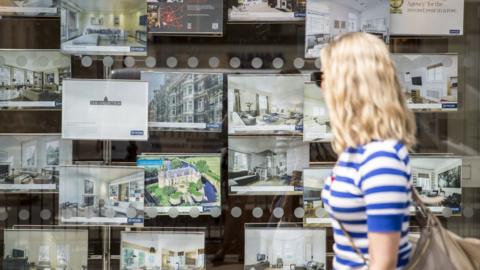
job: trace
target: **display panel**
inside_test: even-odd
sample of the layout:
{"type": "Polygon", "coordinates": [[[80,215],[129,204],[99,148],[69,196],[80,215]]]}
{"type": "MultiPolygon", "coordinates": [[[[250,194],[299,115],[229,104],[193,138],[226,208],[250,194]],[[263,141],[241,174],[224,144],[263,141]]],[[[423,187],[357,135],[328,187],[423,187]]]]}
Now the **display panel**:
{"type": "Polygon", "coordinates": [[[327,212],[324,208],[322,198],[321,196],[324,185],[326,179],[331,176],[332,172],[332,167],[320,167],[318,168],[308,168],[303,171],[303,182],[304,186],[303,193],[304,208],[305,212],[304,219],[304,226],[330,225],[330,220],[327,212]]]}
{"type": "Polygon", "coordinates": [[[275,224],[270,225],[254,224],[246,224],[245,229],[245,263],[244,270],[259,269],[307,269],[326,270],[326,233],[325,229],[294,227],[294,224],[281,225],[275,224]]]}
{"type": "Polygon", "coordinates": [[[321,141],[328,140],[332,138],[332,132],[330,118],[328,114],[328,108],[321,89],[316,82],[305,83],[304,100],[304,131],[303,133],[304,141],[314,142],[315,141],[321,141]]]}
{"type": "Polygon", "coordinates": [[[442,214],[446,211],[451,210],[453,214],[457,214],[461,213],[462,207],[462,158],[420,157],[411,157],[412,179],[412,183],[432,212],[436,214],[442,214]]]}
{"type": "Polygon", "coordinates": [[[72,164],[72,142],[67,140],[61,140],[60,135],[43,135],[28,136],[16,135],[0,135],[0,192],[31,192],[48,191],[53,192],[57,190],[59,179],[59,166],[72,164]]]}
{"type": "Polygon", "coordinates": [[[187,269],[206,270],[205,245],[205,232],[191,232],[173,231],[171,232],[122,232],[121,237],[121,252],[120,269],[187,269]]]}
{"type": "Polygon", "coordinates": [[[22,1],[14,0],[0,0],[0,15],[7,16],[58,16],[58,12],[59,4],[60,0],[43,0],[39,1],[31,0],[22,1]]]}
{"type": "Polygon", "coordinates": [[[305,14],[306,0],[284,0],[280,1],[262,0],[228,0],[228,20],[231,22],[275,22],[300,21],[304,20],[305,14]]]}
{"type": "Polygon", "coordinates": [[[149,116],[149,130],[176,130],[199,131],[210,131],[221,132],[222,128],[223,114],[223,74],[178,73],[152,72],[141,72],[141,80],[149,83],[149,100],[148,104],[149,116]]]}
{"type": "Polygon", "coordinates": [[[186,34],[190,35],[209,34],[214,34],[218,35],[223,33],[223,0],[206,0],[202,1],[194,0],[178,0],[174,1],[156,0],[148,0],[147,6],[148,10],[148,32],[155,34],[186,34]]]}
{"type": "Polygon", "coordinates": [[[142,56],[146,55],[147,49],[147,27],[144,19],[147,14],[146,0],[115,1],[117,0],[61,0],[61,48],[64,53],[73,54],[125,55],[135,55],[142,56]]]}
{"type": "Polygon", "coordinates": [[[235,195],[271,195],[276,194],[301,195],[303,190],[302,176],[302,172],[304,168],[308,167],[309,159],[309,144],[303,142],[301,137],[233,137],[229,137],[228,156],[228,183],[230,194],[235,195]]]}
{"type": "Polygon", "coordinates": [[[464,11],[464,0],[450,0],[434,1],[412,0],[390,0],[391,26],[391,31],[392,35],[416,35],[421,36],[438,35],[442,36],[455,35],[463,35],[464,11]]]}
{"type": "Polygon", "coordinates": [[[62,138],[66,139],[89,140],[125,140],[146,141],[148,138],[148,109],[147,105],[148,99],[148,83],[139,81],[103,80],[66,80],[64,84],[62,120],[62,138]]]}
{"type": "Polygon", "coordinates": [[[70,68],[70,58],[55,51],[18,51],[0,50],[0,109],[57,109],[61,108],[62,100],[62,84],[64,79],[68,79],[71,75],[70,68]]]}
{"type": "Polygon", "coordinates": [[[307,77],[302,75],[228,75],[228,104],[229,134],[301,134],[303,130],[303,106],[304,98],[303,96],[305,84],[307,77]]]}
{"type": "Polygon", "coordinates": [[[456,111],[458,108],[458,55],[448,54],[394,54],[393,57],[396,64],[398,79],[407,98],[408,105],[411,109],[419,111],[456,111]]]}
{"type": "Polygon", "coordinates": [[[389,36],[390,22],[389,5],[388,1],[368,1],[368,3],[346,0],[309,0],[307,5],[306,26],[305,58],[316,58],[320,57],[320,50],[336,37],[344,33],[351,32],[365,32],[373,34],[387,41],[389,36]]]}
{"type": "Polygon", "coordinates": [[[216,154],[210,155],[187,154],[177,155],[151,154],[139,155],[137,162],[137,166],[145,168],[145,205],[148,207],[156,207],[159,214],[168,214],[171,209],[175,209],[181,214],[189,214],[193,207],[199,210],[198,212],[204,214],[210,213],[213,208],[219,208],[221,204],[221,156],[216,154]]]}
{"type": "Polygon", "coordinates": [[[111,167],[89,166],[62,166],[60,170],[59,201],[60,221],[63,224],[132,225],[143,226],[144,218],[144,171],[142,168],[130,167],[111,167]]]}
{"type": "Polygon", "coordinates": [[[3,269],[31,269],[32,264],[37,269],[61,269],[82,270],[87,269],[88,253],[88,230],[50,230],[46,229],[38,230],[4,230],[4,246],[3,269]]]}

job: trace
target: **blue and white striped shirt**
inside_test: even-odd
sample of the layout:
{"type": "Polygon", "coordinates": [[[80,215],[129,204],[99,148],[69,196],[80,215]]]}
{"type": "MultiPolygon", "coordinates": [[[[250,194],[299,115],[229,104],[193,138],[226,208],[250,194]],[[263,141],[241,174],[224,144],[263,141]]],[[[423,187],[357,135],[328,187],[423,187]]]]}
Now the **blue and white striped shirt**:
{"type": "Polygon", "coordinates": [[[335,218],[332,222],[335,243],[334,248],[335,255],[333,266],[335,270],[367,269],[362,259],[354,250],[349,240],[343,233],[336,220],[341,222],[365,257],[368,258],[368,232],[401,232],[401,239],[399,245],[397,269],[403,269],[408,263],[411,251],[411,246],[408,240],[409,224],[409,209],[411,198],[410,186],[411,172],[408,150],[402,143],[394,140],[374,141],[364,146],[348,149],[341,154],[333,172],[333,177],[326,180],[322,195],[325,207],[329,214],[335,218]]]}

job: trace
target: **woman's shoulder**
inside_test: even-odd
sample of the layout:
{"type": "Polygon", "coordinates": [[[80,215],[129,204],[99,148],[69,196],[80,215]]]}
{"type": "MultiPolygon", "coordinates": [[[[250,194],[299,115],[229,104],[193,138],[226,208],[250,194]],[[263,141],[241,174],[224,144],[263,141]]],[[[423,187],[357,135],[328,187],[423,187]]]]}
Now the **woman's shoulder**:
{"type": "Polygon", "coordinates": [[[353,156],[356,161],[357,161],[359,166],[365,164],[374,159],[378,159],[382,158],[384,162],[390,159],[402,161],[408,164],[409,157],[409,153],[407,148],[401,141],[397,140],[376,140],[367,144],[355,147],[355,148],[350,147],[342,154],[343,158],[347,158],[351,160],[353,156]]]}

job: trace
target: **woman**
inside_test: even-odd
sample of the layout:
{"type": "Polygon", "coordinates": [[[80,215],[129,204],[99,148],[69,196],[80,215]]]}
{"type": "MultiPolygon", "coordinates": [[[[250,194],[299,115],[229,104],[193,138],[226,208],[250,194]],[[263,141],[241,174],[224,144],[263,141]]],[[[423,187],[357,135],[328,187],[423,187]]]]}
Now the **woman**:
{"type": "Polygon", "coordinates": [[[410,186],[410,169],[408,152],[414,146],[416,127],[413,115],[408,109],[396,75],[395,68],[386,45],[377,37],[364,33],[350,33],[341,36],[323,49],[321,54],[323,74],[322,87],[331,118],[333,137],[333,146],[339,157],[331,178],[327,179],[323,193],[324,204],[333,221],[335,245],[334,270],[354,269],[385,270],[403,269],[409,260],[411,249],[407,236],[409,224],[410,186]]]}

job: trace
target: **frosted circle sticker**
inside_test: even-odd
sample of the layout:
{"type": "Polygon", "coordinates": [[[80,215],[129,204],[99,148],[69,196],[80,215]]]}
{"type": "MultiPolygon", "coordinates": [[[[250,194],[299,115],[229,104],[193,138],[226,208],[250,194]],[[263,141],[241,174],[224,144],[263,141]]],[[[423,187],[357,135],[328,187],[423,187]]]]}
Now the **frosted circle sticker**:
{"type": "Polygon", "coordinates": [[[8,218],[8,214],[5,209],[1,209],[3,210],[0,210],[0,220],[3,221],[7,220],[8,218]]]}
{"type": "Polygon", "coordinates": [[[218,68],[220,64],[220,62],[219,58],[215,57],[211,57],[209,60],[209,66],[212,68],[218,68]]]}
{"type": "Polygon", "coordinates": [[[20,220],[27,220],[29,218],[30,214],[28,210],[24,209],[23,209],[21,210],[20,210],[18,215],[20,220]]]}
{"type": "Polygon", "coordinates": [[[17,65],[21,66],[25,66],[27,64],[28,60],[25,56],[18,56],[16,60],[17,65]]]}
{"type": "Polygon", "coordinates": [[[257,219],[262,217],[263,215],[263,209],[259,207],[257,207],[253,209],[252,212],[253,217],[257,218],[257,219]]]}
{"type": "Polygon", "coordinates": [[[113,66],[114,62],[114,60],[111,56],[108,56],[104,57],[103,61],[103,65],[106,67],[110,67],[113,66]]]}
{"type": "Polygon", "coordinates": [[[450,218],[452,215],[452,210],[449,208],[444,208],[442,212],[442,215],[446,218],[450,218]]]}
{"type": "Polygon", "coordinates": [[[251,63],[252,67],[256,69],[260,69],[263,65],[263,60],[261,58],[257,57],[253,58],[251,63]]]}
{"type": "Polygon", "coordinates": [[[241,208],[237,207],[235,207],[231,209],[231,214],[234,218],[238,218],[242,215],[242,211],[241,208]]]}
{"type": "Polygon", "coordinates": [[[293,63],[295,68],[300,69],[302,69],[304,67],[305,63],[304,59],[300,58],[296,58],[293,63]]]}
{"type": "Polygon", "coordinates": [[[157,209],[153,207],[149,207],[151,208],[146,208],[145,213],[146,211],[147,216],[151,218],[155,218],[157,215],[157,209]]]}
{"type": "Polygon", "coordinates": [[[171,218],[175,218],[178,217],[179,214],[177,209],[173,208],[170,208],[168,212],[168,214],[171,218]]]}
{"type": "Polygon", "coordinates": [[[272,66],[276,69],[280,69],[284,66],[284,62],[282,58],[277,58],[279,57],[275,58],[272,62],[272,66]]]}
{"type": "Polygon", "coordinates": [[[178,61],[177,58],[173,57],[169,57],[168,59],[167,57],[167,66],[171,68],[173,68],[177,66],[178,65],[178,61]]]}
{"type": "Polygon", "coordinates": [[[238,57],[234,57],[232,58],[231,58],[229,63],[232,69],[233,68],[235,69],[240,67],[241,65],[241,61],[238,57]]]}
{"type": "Polygon", "coordinates": [[[150,56],[146,58],[145,62],[146,66],[150,68],[154,68],[156,65],[156,59],[153,57],[150,56]]]}
{"type": "Polygon", "coordinates": [[[199,63],[199,61],[197,57],[190,57],[187,62],[187,63],[190,68],[194,68],[198,67],[199,63]]]}
{"type": "Polygon", "coordinates": [[[474,214],[474,211],[472,207],[465,207],[463,210],[463,216],[467,218],[472,218],[474,214]]]}
{"type": "Polygon", "coordinates": [[[315,211],[315,216],[318,218],[323,218],[325,216],[325,212],[326,213],[324,208],[317,208],[315,211]]]}
{"type": "Polygon", "coordinates": [[[274,209],[273,213],[274,217],[279,219],[283,217],[284,213],[284,210],[282,208],[278,207],[274,209]]]}
{"type": "Polygon", "coordinates": [[[190,209],[189,214],[192,218],[196,218],[199,217],[200,213],[199,209],[195,207],[194,207],[190,209]]]}
{"type": "Polygon", "coordinates": [[[215,207],[211,209],[210,214],[213,218],[217,218],[220,217],[221,213],[221,209],[219,207],[215,207]]]}
{"type": "Polygon", "coordinates": [[[135,208],[131,207],[130,206],[127,210],[127,214],[126,212],[128,218],[135,218],[137,215],[137,210],[135,208]]]}
{"type": "Polygon", "coordinates": [[[82,56],[81,63],[83,67],[90,67],[93,63],[93,59],[89,56],[84,56],[83,58],[82,56]]]}
{"type": "Polygon", "coordinates": [[[38,65],[41,67],[45,67],[49,64],[49,60],[48,57],[44,56],[40,56],[38,59],[38,65]]]}
{"type": "Polygon", "coordinates": [[[295,217],[299,218],[303,218],[305,214],[305,210],[303,208],[299,207],[295,209],[294,213],[295,217]]]}
{"type": "Polygon", "coordinates": [[[129,56],[125,58],[124,61],[125,66],[130,68],[134,66],[135,66],[135,58],[134,58],[130,56],[129,56]]]}
{"type": "Polygon", "coordinates": [[[40,214],[41,219],[46,220],[50,219],[52,215],[51,216],[51,211],[47,209],[45,209],[41,211],[40,214]]]}
{"type": "Polygon", "coordinates": [[[317,58],[314,63],[316,68],[319,69],[321,69],[321,59],[319,58],[317,58]]]}

